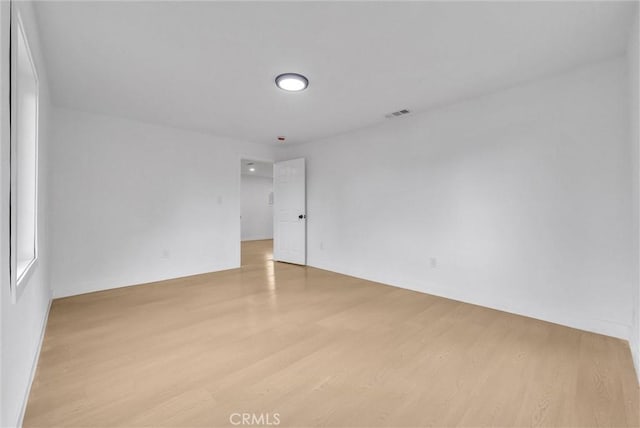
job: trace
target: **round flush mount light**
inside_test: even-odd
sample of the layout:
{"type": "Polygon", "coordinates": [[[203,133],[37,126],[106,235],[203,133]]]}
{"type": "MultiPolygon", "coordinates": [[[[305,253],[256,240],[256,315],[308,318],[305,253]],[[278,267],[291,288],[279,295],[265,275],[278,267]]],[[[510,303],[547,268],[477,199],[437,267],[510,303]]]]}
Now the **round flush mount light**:
{"type": "Polygon", "coordinates": [[[294,92],[301,91],[307,88],[309,83],[308,79],[304,76],[300,74],[294,73],[285,73],[277,76],[275,80],[276,85],[281,89],[288,91],[294,92]]]}

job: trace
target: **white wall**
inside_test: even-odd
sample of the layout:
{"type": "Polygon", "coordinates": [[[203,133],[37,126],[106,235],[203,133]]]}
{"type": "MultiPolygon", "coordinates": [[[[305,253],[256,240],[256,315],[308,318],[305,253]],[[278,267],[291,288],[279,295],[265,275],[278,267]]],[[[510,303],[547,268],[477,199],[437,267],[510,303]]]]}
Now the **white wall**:
{"type": "Polygon", "coordinates": [[[242,156],[270,158],[269,148],[218,137],[123,119],[55,108],[54,115],[51,173],[52,201],[52,282],[54,296],[58,297],[238,267],[240,262],[240,160],[242,156]]]}
{"type": "Polygon", "coordinates": [[[626,68],[624,57],[408,117],[389,121],[382,125],[289,149],[281,158],[307,157],[308,261],[312,266],[624,338],[630,337],[632,284],[631,199],[626,68]]]}
{"type": "Polygon", "coordinates": [[[633,229],[634,245],[633,249],[634,273],[632,327],[632,332],[630,340],[630,345],[637,374],[640,382],[640,138],[639,127],[640,113],[639,106],[640,102],[639,97],[640,86],[639,81],[640,77],[639,56],[639,17],[640,9],[637,5],[635,20],[630,33],[627,53],[629,84],[630,114],[630,138],[632,150],[632,157],[633,169],[632,173],[633,197],[633,229]]]}
{"type": "MultiPolygon", "coordinates": [[[[46,70],[44,69],[35,19],[30,2],[13,2],[13,7],[19,8],[39,75],[40,86],[39,143],[38,232],[38,243],[39,251],[37,264],[21,288],[17,302],[12,304],[10,292],[8,266],[9,238],[8,202],[9,186],[8,161],[9,149],[8,103],[2,102],[0,113],[0,201],[0,276],[1,289],[0,294],[1,331],[0,338],[0,372],[2,379],[0,402],[0,426],[20,426],[44,329],[50,301],[49,274],[48,276],[49,250],[47,239],[49,214],[48,205],[49,193],[47,177],[47,165],[49,145],[50,106],[46,70]]],[[[0,57],[8,58],[9,47],[8,42],[9,6],[8,2],[0,2],[0,57]]],[[[2,60],[0,72],[0,94],[3,100],[8,99],[8,61],[2,60]]]]}
{"type": "MultiPolygon", "coordinates": [[[[627,64],[618,59],[367,129],[303,146],[289,147],[281,158],[307,157],[309,260],[310,265],[630,339],[638,366],[639,347],[638,305],[637,257],[628,232],[633,229],[630,174],[639,177],[637,163],[630,167],[625,74],[631,75],[632,113],[637,119],[637,39],[627,64]]],[[[271,158],[270,148],[197,133],[104,116],[51,108],[33,13],[29,2],[13,2],[21,9],[41,79],[39,217],[39,261],[16,305],[11,302],[8,283],[8,110],[5,102],[0,106],[0,281],[0,377],[0,425],[19,426],[50,302],[49,277],[57,297],[239,266],[240,157],[271,158]]],[[[8,56],[8,2],[0,2],[0,55],[8,56]]],[[[1,62],[0,94],[8,93],[7,63],[1,62]]],[[[631,142],[639,145],[637,121],[632,121],[631,142]]]]}
{"type": "Polygon", "coordinates": [[[269,196],[273,191],[273,179],[268,177],[252,176],[243,174],[241,178],[241,237],[243,241],[248,240],[273,239],[273,206],[269,202],[269,196]]]}

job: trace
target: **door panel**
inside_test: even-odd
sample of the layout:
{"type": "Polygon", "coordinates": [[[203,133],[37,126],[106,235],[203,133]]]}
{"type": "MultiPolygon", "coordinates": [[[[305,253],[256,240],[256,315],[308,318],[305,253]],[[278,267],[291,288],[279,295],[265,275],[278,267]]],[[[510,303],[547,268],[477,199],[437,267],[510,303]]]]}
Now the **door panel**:
{"type": "Polygon", "coordinates": [[[306,265],[306,190],[305,159],[301,158],[274,163],[274,260],[278,261],[306,265]]]}

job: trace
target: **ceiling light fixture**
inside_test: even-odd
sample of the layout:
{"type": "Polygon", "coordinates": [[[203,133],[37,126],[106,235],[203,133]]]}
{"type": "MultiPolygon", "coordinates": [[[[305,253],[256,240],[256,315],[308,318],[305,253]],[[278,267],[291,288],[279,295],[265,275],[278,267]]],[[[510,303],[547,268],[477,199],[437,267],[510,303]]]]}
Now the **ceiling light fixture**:
{"type": "Polygon", "coordinates": [[[255,172],[255,168],[254,167],[250,167],[252,168],[249,168],[250,173],[251,172],[255,172]]]}
{"type": "Polygon", "coordinates": [[[309,83],[308,79],[304,76],[300,74],[294,73],[285,73],[277,76],[275,80],[276,85],[281,89],[288,91],[294,92],[301,91],[307,88],[309,83]]]}

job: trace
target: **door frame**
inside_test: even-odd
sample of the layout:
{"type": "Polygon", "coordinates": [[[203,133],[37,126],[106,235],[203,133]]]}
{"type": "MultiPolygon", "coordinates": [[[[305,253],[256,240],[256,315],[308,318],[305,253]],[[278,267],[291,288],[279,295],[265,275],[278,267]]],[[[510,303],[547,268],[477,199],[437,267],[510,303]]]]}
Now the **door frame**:
{"type": "Polygon", "coordinates": [[[248,160],[260,162],[264,162],[274,164],[277,160],[262,157],[240,154],[237,159],[236,166],[237,170],[236,175],[238,179],[237,185],[238,191],[238,203],[237,207],[238,211],[237,226],[237,238],[238,246],[237,255],[238,265],[240,268],[242,261],[241,255],[242,247],[242,226],[241,221],[242,199],[242,175],[241,162],[244,160],[248,160]]]}

